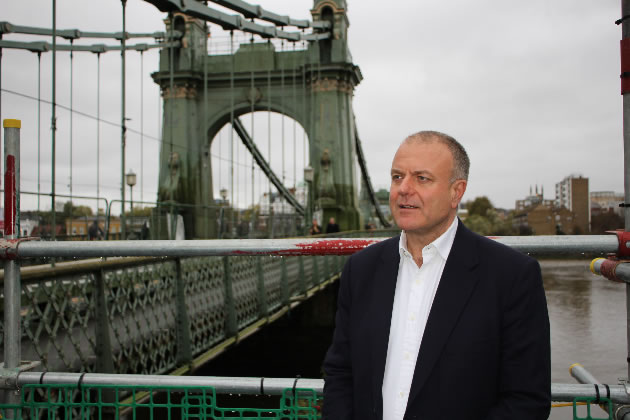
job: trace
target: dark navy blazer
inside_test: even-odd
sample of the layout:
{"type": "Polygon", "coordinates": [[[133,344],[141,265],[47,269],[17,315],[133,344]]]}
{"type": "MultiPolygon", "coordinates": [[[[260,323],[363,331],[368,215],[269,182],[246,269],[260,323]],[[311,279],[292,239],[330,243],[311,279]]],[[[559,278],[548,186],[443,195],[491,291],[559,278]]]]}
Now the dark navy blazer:
{"type": "MultiPolygon", "coordinates": [[[[548,418],[550,407],[550,342],[548,314],[539,264],[536,260],[501,244],[473,233],[460,222],[429,315],[418,356],[404,419],[470,419],[542,420],[548,418]]],[[[325,380],[323,409],[326,420],[355,420],[382,419],[382,389],[393,303],[399,265],[399,235],[368,247],[350,258],[346,264],[341,278],[334,336],[324,362],[325,380]]]]}

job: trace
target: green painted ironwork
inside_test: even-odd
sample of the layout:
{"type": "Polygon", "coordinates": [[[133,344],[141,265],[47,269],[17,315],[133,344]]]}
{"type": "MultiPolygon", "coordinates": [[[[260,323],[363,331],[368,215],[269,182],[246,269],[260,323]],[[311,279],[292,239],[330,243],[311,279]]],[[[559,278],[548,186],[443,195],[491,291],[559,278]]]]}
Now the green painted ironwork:
{"type": "Polygon", "coordinates": [[[356,137],[352,100],[354,89],[362,79],[361,71],[352,61],[347,40],[349,24],[344,0],[315,1],[311,12],[314,23],[327,23],[333,38],[310,41],[305,50],[278,51],[270,42],[249,42],[242,44],[234,54],[208,55],[204,49],[206,34],[202,21],[175,12],[167,21],[167,32],[175,28],[182,34],[181,46],[162,50],[159,69],[152,77],[160,86],[164,100],[163,139],[161,152],[158,197],[159,201],[172,201],[196,206],[190,209],[179,209],[185,221],[187,238],[203,238],[208,232],[214,237],[216,213],[206,217],[203,208],[213,205],[212,164],[209,153],[211,141],[223,126],[242,115],[254,111],[278,112],[299,122],[308,133],[310,165],[314,170],[311,199],[314,208],[322,210],[324,220],[335,217],[343,231],[361,227],[358,205],[358,181],[354,170],[357,152],[355,146],[356,137]],[[205,96],[213,99],[207,103],[202,100],[205,96]],[[294,77],[282,77],[285,72],[294,77]]]}
{"type": "MultiPolygon", "coordinates": [[[[197,257],[178,260],[154,260],[104,269],[87,269],[82,274],[56,275],[54,269],[49,269],[49,276],[38,280],[25,280],[22,289],[22,325],[23,357],[28,360],[41,360],[44,368],[50,371],[70,371],[128,373],[165,373],[188,363],[191,357],[200,354],[258,320],[287,305],[289,298],[301,294],[299,257],[197,257]]],[[[311,271],[310,257],[304,264],[305,277],[309,280],[311,271]]],[[[58,268],[71,263],[57,263],[58,268]]],[[[317,278],[317,284],[328,279],[317,278]]]]}
{"type": "Polygon", "coordinates": [[[315,420],[320,418],[319,408],[321,403],[314,391],[309,389],[285,389],[276,408],[232,408],[220,407],[215,390],[211,387],[124,386],[108,385],[47,385],[25,385],[21,391],[21,402],[17,404],[0,404],[0,413],[2,418],[25,419],[47,418],[52,419],[69,419],[118,418],[123,414],[129,418],[138,418],[222,419],[226,418],[247,420],[264,418],[288,420],[315,420]]]}
{"type": "Polygon", "coordinates": [[[610,399],[606,398],[576,397],[573,402],[573,420],[613,420],[613,405],[610,399]],[[606,412],[607,416],[605,417],[594,417],[591,411],[593,405],[597,406],[599,403],[598,411],[601,407],[606,412]],[[587,412],[585,417],[581,417],[578,413],[578,407],[581,403],[585,403],[584,407],[586,407],[587,412]]]}
{"type": "MultiPolygon", "coordinates": [[[[21,298],[22,360],[39,360],[46,371],[151,374],[163,374],[188,365],[191,359],[196,360],[215,346],[235,337],[239,333],[302,299],[306,291],[325,283],[340,272],[346,259],[342,256],[310,256],[304,257],[245,256],[237,257],[143,258],[120,258],[56,263],[55,267],[47,266],[22,267],[21,298]]],[[[0,329],[5,321],[0,317],[0,329]]]]}

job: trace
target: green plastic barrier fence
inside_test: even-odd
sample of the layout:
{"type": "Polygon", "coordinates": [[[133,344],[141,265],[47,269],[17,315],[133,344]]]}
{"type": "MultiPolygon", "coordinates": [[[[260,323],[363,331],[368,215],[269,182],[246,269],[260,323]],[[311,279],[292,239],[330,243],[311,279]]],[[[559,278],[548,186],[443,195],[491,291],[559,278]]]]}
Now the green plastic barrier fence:
{"type": "Polygon", "coordinates": [[[206,420],[221,419],[242,419],[315,420],[320,418],[320,400],[313,389],[287,389],[283,391],[278,408],[226,408],[218,406],[215,389],[211,387],[195,387],[88,385],[26,385],[21,390],[21,404],[0,404],[0,414],[2,419],[115,419],[123,418],[145,419],[202,419],[206,420]]]}
{"type": "Polygon", "coordinates": [[[614,420],[612,410],[613,406],[611,401],[607,398],[600,398],[598,403],[596,398],[590,397],[576,397],[573,402],[573,420],[614,420]],[[605,403],[607,408],[608,416],[606,417],[593,417],[591,413],[591,407],[596,406],[598,411],[600,409],[597,405],[599,404],[601,408],[605,403]],[[578,403],[586,403],[587,413],[586,417],[580,417],[577,412],[578,410],[578,403]]]}

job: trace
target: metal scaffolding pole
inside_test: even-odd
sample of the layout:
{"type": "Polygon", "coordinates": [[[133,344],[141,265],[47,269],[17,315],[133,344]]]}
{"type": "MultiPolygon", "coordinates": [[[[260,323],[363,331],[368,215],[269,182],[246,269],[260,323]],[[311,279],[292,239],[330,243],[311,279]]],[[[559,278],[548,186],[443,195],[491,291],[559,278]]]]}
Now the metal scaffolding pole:
{"type": "Polygon", "coordinates": [[[125,165],[126,133],[126,121],[125,98],[126,79],[125,76],[125,64],[126,52],[125,48],[126,40],[126,4],[127,0],[121,0],[122,8],[122,17],[121,58],[121,201],[122,205],[121,214],[121,235],[124,240],[126,237],[125,206],[125,165]]]}
{"type": "MultiPolygon", "coordinates": [[[[623,127],[624,149],[624,199],[625,231],[630,231],[630,127],[630,76],[625,78],[624,73],[630,69],[630,63],[627,62],[626,55],[630,58],[630,22],[626,18],[630,13],[630,0],[622,0],[622,10],[621,17],[622,31],[621,52],[622,80],[621,90],[623,97],[623,127]],[[629,66],[628,70],[623,67],[629,66]]],[[[630,378],[630,284],[626,284],[626,291],[627,351],[628,373],[628,378],[630,378]]]]}
{"type": "MultiPolygon", "coordinates": [[[[5,183],[4,206],[4,237],[9,241],[18,239],[20,231],[19,215],[20,179],[20,135],[21,121],[8,119],[3,121],[4,131],[4,140],[5,144],[4,151],[5,172],[4,177],[5,183]]],[[[21,346],[20,319],[21,302],[20,265],[18,260],[5,260],[4,266],[4,369],[17,371],[20,365],[21,357],[21,346]]],[[[5,403],[15,403],[19,401],[19,394],[7,393],[5,397],[5,403]]]]}
{"type": "MultiPolygon", "coordinates": [[[[298,378],[223,377],[209,376],[136,375],[132,374],[80,373],[54,372],[22,372],[17,379],[15,385],[21,387],[31,384],[80,385],[91,386],[95,385],[183,387],[214,387],[218,394],[282,395],[284,390],[293,388],[298,389],[313,389],[319,396],[323,395],[324,379],[298,378]]],[[[552,399],[556,401],[573,401],[575,397],[588,398],[594,398],[598,395],[610,395],[610,399],[616,403],[630,403],[630,398],[623,385],[608,385],[608,392],[605,385],[601,384],[596,387],[591,384],[571,384],[553,383],[551,387],[552,399]]],[[[459,392],[465,392],[465,388],[458,390],[452,390],[454,396],[459,392]]]]}
{"type": "MultiPolygon", "coordinates": [[[[167,240],[93,241],[81,242],[67,241],[56,243],[30,240],[20,241],[0,240],[0,259],[44,257],[94,257],[135,256],[169,256],[173,257],[200,256],[234,256],[257,255],[287,256],[308,255],[349,255],[386,238],[366,238],[358,239],[336,238],[298,238],[294,239],[238,239],[218,241],[212,240],[167,240]]],[[[492,239],[522,252],[540,255],[566,255],[581,256],[585,253],[607,255],[618,251],[619,245],[617,238],[613,235],[570,235],[565,236],[552,236],[492,237],[492,239]]]]}

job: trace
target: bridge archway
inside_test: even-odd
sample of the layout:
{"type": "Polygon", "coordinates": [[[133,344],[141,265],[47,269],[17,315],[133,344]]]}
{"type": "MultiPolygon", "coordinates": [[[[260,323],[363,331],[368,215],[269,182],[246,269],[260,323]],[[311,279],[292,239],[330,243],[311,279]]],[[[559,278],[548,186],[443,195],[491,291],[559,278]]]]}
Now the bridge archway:
{"type": "MultiPolygon", "coordinates": [[[[301,235],[305,232],[304,218],[309,217],[311,210],[307,199],[313,186],[304,181],[304,167],[308,166],[309,141],[305,130],[297,120],[276,112],[265,111],[235,113],[236,130],[232,129],[229,118],[221,118],[209,133],[213,188],[215,200],[225,206],[237,209],[236,215],[230,211],[229,218],[225,227],[225,214],[218,224],[221,228],[221,237],[231,233],[224,229],[240,225],[233,220],[243,215],[247,223],[246,236],[251,238],[292,236],[301,235]],[[283,187],[282,191],[278,190],[274,181],[279,182],[283,187]],[[219,130],[215,128],[225,122],[219,130]],[[286,195],[290,196],[293,200],[287,200],[286,195]],[[253,147],[257,153],[250,153],[253,147]],[[297,210],[292,203],[298,203],[297,210]],[[258,158],[262,159],[263,165],[258,158]]],[[[230,237],[234,237],[233,229],[230,237]]]]}
{"type": "MultiPolygon", "coordinates": [[[[163,144],[160,160],[159,201],[173,200],[196,206],[210,206],[214,204],[210,142],[222,126],[241,115],[253,111],[275,111],[295,119],[308,132],[310,165],[314,170],[313,207],[321,207],[324,221],[334,216],[343,230],[360,228],[358,205],[358,182],[354,168],[356,159],[354,117],[352,109],[353,89],[363,79],[359,68],[352,63],[347,47],[347,18],[345,14],[345,1],[316,0],[312,14],[315,21],[325,19],[334,21],[333,38],[326,48],[330,61],[322,62],[323,41],[311,41],[305,49],[297,50],[295,44],[280,50],[271,42],[252,42],[240,44],[233,54],[209,55],[204,50],[205,31],[201,21],[177,14],[174,19],[184,19],[186,24],[177,26],[184,33],[178,53],[166,50],[161,53],[160,71],[153,74],[155,80],[161,87],[164,99],[163,144]],[[175,148],[183,152],[173,158],[175,148]],[[178,61],[177,65],[171,62],[171,58],[178,61]],[[178,166],[173,170],[174,159],[178,166]]],[[[207,212],[194,210],[187,220],[186,237],[203,237],[215,223],[204,219],[207,212]]]]}

